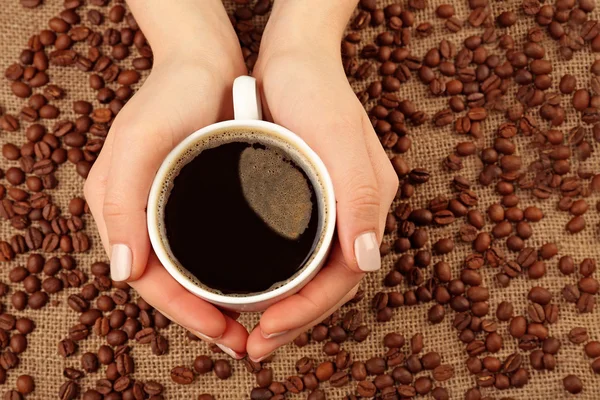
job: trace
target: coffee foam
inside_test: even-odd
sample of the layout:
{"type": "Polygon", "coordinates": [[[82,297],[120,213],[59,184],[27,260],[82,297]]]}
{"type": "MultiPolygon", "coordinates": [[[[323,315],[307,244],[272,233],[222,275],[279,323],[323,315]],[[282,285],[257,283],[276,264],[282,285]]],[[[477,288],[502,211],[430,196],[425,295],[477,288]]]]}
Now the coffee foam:
{"type": "Polygon", "coordinates": [[[241,187],[246,201],[252,210],[262,219],[264,223],[281,236],[294,241],[299,238],[309,225],[312,210],[311,191],[308,180],[301,171],[292,164],[284,154],[270,148],[260,147],[249,147],[241,152],[239,167],[239,172],[241,187]]]}
{"type": "MultiPolygon", "coordinates": [[[[179,272],[196,285],[210,292],[231,297],[246,297],[268,292],[283,286],[294,279],[311,263],[323,244],[323,239],[325,235],[324,223],[329,212],[325,195],[326,191],[322,180],[317,172],[317,168],[310,162],[309,157],[286,141],[276,133],[266,130],[262,130],[238,128],[233,128],[213,132],[199,139],[181,152],[172,164],[162,183],[158,200],[158,226],[162,244],[172,264],[177,267],[179,272]],[[285,281],[279,282],[263,292],[257,292],[245,294],[225,294],[220,291],[205,285],[182,266],[173,254],[168,243],[164,221],[165,217],[164,213],[166,204],[169,198],[175,180],[182,168],[203,151],[233,142],[242,142],[263,145],[278,152],[302,170],[312,185],[319,210],[318,236],[310,256],[299,270],[291,277],[285,281]]],[[[279,218],[270,219],[271,227],[279,225],[282,231],[291,229],[279,218]]],[[[218,268],[218,266],[207,266],[207,268],[218,268]]],[[[310,218],[310,209],[307,214],[310,218]]]]}

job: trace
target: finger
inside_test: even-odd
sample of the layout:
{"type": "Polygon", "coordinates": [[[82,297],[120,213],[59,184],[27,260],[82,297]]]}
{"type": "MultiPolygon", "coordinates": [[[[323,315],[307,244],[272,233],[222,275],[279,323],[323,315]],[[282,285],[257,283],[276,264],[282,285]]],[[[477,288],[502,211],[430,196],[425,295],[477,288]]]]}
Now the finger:
{"type": "MultiPolygon", "coordinates": [[[[248,337],[248,332],[241,324],[237,323],[235,318],[232,318],[228,315],[224,315],[226,324],[225,332],[218,338],[211,338],[199,332],[188,329],[193,334],[197,337],[206,342],[216,344],[220,349],[231,357],[238,360],[244,358],[246,354],[245,349],[246,338],[248,337]]],[[[177,323],[172,316],[160,310],[161,313],[174,322],[177,323]]]]}
{"type": "Polygon", "coordinates": [[[354,271],[371,272],[381,269],[379,246],[382,236],[380,232],[380,194],[376,176],[370,164],[370,159],[366,149],[366,141],[362,132],[362,118],[352,123],[352,127],[360,131],[350,135],[346,140],[351,143],[355,151],[346,153],[341,157],[337,150],[330,149],[327,153],[325,162],[330,172],[334,186],[337,200],[337,232],[348,267],[354,271]]]}
{"type": "Polygon", "coordinates": [[[248,335],[249,335],[245,327],[229,316],[225,316],[226,322],[226,329],[222,337],[216,341],[216,345],[223,351],[231,357],[238,360],[244,358],[246,355],[246,346],[248,335]]]}
{"type": "Polygon", "coordinates": [[[171,138],[170,133],[164,131],[158,126],[139,121],[123,123],[124,119],[119,119],[113,126],[110,133],[114,138],[113,148],[102,214],[106,227],[110,249],[111,271],[112,279],[116,281],[134,280],[140,277],[147,262],[150,249],[150,242],[147,230],[146,209],[148,193],[154,176],[160,164],[174,144],[165,142],[171,138]],[[138,157],[131,156],[133,151],[144,156],[138,157]]]}
{"type": "Polygon", "coordinates": [[[167,316],[195,334],[199,336],[203,335],[205,339],[215,341],[223,336],[227,327],[226,317],[215,307],[209,303],[195,296],[180,285],[167,271],[160,263],[154,254],[149,257],[148,264],[142,277],[130,284],[147,302],[167,316]]]}
{"type": "Polygon", "coordinates": [[[385,227],[385,223],[389,209],[397,194],[399,183],[398,176],[395,172],[387,155],[381,144],[370,123],[368,121],[363,128],[365,132],[365,137],[367,149],[370,157],[371,163],[377,179],[379,189],[381,206],[380,213],[379,237],[383,237],[383,232],[385,227]]]}
{"type": "Polygon", "coordinates": [[[305,325],[316,319],[326,311],[338,303],[340,299],[347,295],[361,280],[365,273],[350,272],[345,265],[345,260],[338,245],[333,250],[328,265],[319,272],[316,277],[299,292],[269,307],[263,314],[260,320],[260,328],[266,338],[275,337],[305,325]]]}
{"type": "Polygon", "coordinates": [[[265,338],[259,328],[254,329],[248,338],[247,349],[249,357],[252,361],[259,362],[269,356],[278,348],[294,340],[298,335],[319,323],[330,315],[354,297],[358,288],[358,284],[354,288],[332,307],[328,309],[323,313],[305,325],[287,332],[281,335],[271,338],[265,338]]]}

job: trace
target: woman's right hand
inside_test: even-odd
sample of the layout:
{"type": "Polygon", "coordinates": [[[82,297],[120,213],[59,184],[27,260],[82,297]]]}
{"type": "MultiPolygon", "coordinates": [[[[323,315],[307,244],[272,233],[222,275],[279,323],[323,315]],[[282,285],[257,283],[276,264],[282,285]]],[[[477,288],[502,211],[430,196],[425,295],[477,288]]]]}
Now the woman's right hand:
{"type": "Polygon", "coordinates": [[[166,316],[189,330],[202,339],[215,343],[235,359],[244,356],[248,333],[243,326],[211,304],[197,297],[185,289],[166,271],[152,251],[146,224],[146,210],[148,195],[154,176],[167,154],[188,135],[201,128],[221,120],[231,119],[233,114],[231,92],[233,79],[247,72],[243,60],[237,37],[219,0],[211,0],[184,5],[169,2],[168,8],[163,10],[165,3],[151,0],[143,4],[130,0],[130,6],[153,47],[155,58],[153,70],[141,88],[115,118],[103,148],[91,171],[85,184],[85,195],[111,263],[111,274],[114,281],[126,281],[149,303],[166,316]]]}

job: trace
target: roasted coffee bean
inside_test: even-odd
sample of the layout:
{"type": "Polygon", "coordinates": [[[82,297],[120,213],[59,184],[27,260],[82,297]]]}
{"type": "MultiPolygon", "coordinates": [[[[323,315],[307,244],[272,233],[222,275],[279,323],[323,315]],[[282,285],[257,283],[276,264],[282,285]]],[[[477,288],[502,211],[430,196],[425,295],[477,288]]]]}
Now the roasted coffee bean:
{"type": "Polygon", "coordinates": [[[550,324],[556,323],[558,321],[558,317],[559,313],[558,305],[554,304],[549,304],[545,306],[544,305],[544,310],[546,318],[546,322],[550,324]]]}
{"type": "Polygon", "coordinates": [[[548,304],[552,299],[552,295],[547,289],[537,286],[535,287],[534,287],[529,291],[528,298],[532,301],[539,304],[544,305],[548,304]]]}
{"type": "Polygon", "coordinates": [[[585,293],[594,294],[598,293],[599,289],[600,289],[600,285],[596,279],[588,276],[583,278],[579,280],[578,285],[578,287],[580,291],[585,293]]]}
{"type": "Polygon", "coordinates": [[[517,316],[513,318],[512,318],[509,325],[509,332],[513,337],[517,338],[521,338],[526,332],[527,327],[527,323],[526,319],[522,316],[517,316]]]}
{"type": "Polygon", "coordinates": [[[428,314],[428,319],[432,324],[436,324],[441,322],[442,321],[443,321],[445,315],[445,311],[443,306],[439,304],[436,304],[429,309],[428,314]]]}
{"type": "Polygon", "coordinates": [[[423,368],[422,364],[419,358],[416,354],[412,354],[414,355],[409,356],[406,361],[406,365],[408,369],[411,373],[415,374],[421,371],[423,368]]]}
{"type": "Polygon", "coordinates": [[[544,308],[539,304],[535,304],[535,303],[528,306],[528,314],[532,321],[538,323],[543,323],[545,320],[545,313],[544,308]]]}
{"type": "Polygon", "coordinates": [[[416,379],[414,383],[414,387],[416,392],[421,395],[425,395],[431,391],[433,384],[431,380],[427,377],[420,377],[416,379]]]}
{"type": "Polygon", "coordinates": [[[351,374],[354,380],[359,381],[363,381],[365,380],[367,376],[367,372],[365,364],[362,362],[357,362],[359,361],[352,363],[351,370],[351,374]]]}
{"type": "Polygon", "coordinates": [[[545,353],[552,354],[557,354],[559,350],[561,345],[559,340],[553,337],[548,337],[550,338],[545,339],[542,344],[542,349],[545,353]]]}
{"type": "Polygon", "coordinates": [[[365,364],[367,372],[371,375],[377,375],[381,374],[385,371],[386,367],[386,363],[384,359],[379,357],[375,357],[368,359],[365,363],[365,364]]]}
{"type": "Polygon", "coordinates": [[[29,307],[35,310],[40,309],[45,306],[48,301],[48,294],[44,292],[40,291],[34,293],[28,298],[28,302],[27,302],[29,307]]]}
{"type": "MultiPolygon", "coordinates": [[[[341,387],[346,385],[349,381],[349,377],[347,372],[343,371],[338,371],[333,374],[329,380],[329,382],[332,387],[341,387]]],[[[392,380],[392,385],[393,383],[393,379],[389,378],[392,380]]],[[[299,382],[303,382],[300,379],[299,382]]]]}
{"type": "Polygon", "coordinates": [[[587,357],[591,358],[595,358],[600,357],[600,342],[596,341],[590,341],[584,346],[584,350],[587,357]]]}
{"type": "Polygon", "coordinates": [[[436,242],[433,246],[434,251],[438,254],[447,254],[451,252],[454,248],[454,243],[452,239],[450,238],[443,238],[436,242]]]}
{"type": "Polygon", "coordinates": [[[327,342],[323,347],[323,352],[328,355],[331,356],[336,355],[339,353],[340,349],[340,345],[338,343],[331,341],[333,342],[327,342]]]}
{"type": "Polygon", "coordinates": [[[593,295],[586,293],[582,293],[577,301],[576,305],[579,312],[582,313],[588,313],[593,311],[595,304],[595,298],[593,295]]]}
{"type": "Polygon", "coordinates": [[[96,372],[98,368],[98,361],[97,356],[93,353],[88,352],[88,353],[83,354],[81,358],[82,369],[85,371],[89,373],[94,372],[96,372]]]}
{"type": "Polygon", "coordinates": [[[329,336],[331,340],[337,343],[341,343],[345,341],[347,339],[347,335],[345,330],[340,326],[334,326],[329,329],[329,336]]]}
{"type": "Polygon", "coordinates": [[[196,357],[193,364],[194,371],[199,374],[205,374],[213,370],[213,362],[211,358],[210,357],[201,355],[201,356],[196,357]]]}
{"type": "Polygon", "coordinates": [[[325,381],[329,380],[333,374],[335,370],[334,364],[331,362],[324,362],[318,365],[315,371],[315,374],[318,380],[322,382],[325,381]]]}
{"type": "Polygon", "coordinates": [[[158,356],[166,354],[168,351],[168,342],[166,338],[161,335],[157,335],[152,338],[151,345],[151,347],[153,354],[158,356]]]}
{"type": "Polygon", "coordinates": [[[256,379],[257,385],[261,388],[266,388],[272,383],[273,379],[273,375],[272,370],[267,368],[262,368],[256,375],[256,379]]]}
{"type": "Polygon", "coordinates": [[[108,395],[112,390],[113,386],[112,382],[108,379],[101,379],[97,381],[96,382],[96,390],[100,393],[104,395],[108,395]]]}
{"type": "Polygon", "coordinates": [[[422,364],[424,369],[431,370],[435,369],[437,367],[441,364],[441,358],[438,352],[429,352],[422,356],[421,361],[422,364]]]}
{"type": "Polygon", "coordinates": [[[563,385],[566,391],[567,391],[572,394],[576,394],[580,393],[583,389],[583,384],[580,379],[580,378],[575,375],[567,375],[563,380],[563,385]]]}
{"type": "Polygon", "coordinates": [[[127,342],[128,338],[127,334],[122,330],[116,329],[111,331],[110,331],[107,336],[107,341],[110,345],[115,346],[123,345],[123,344],[127,342]]]}
{"type": "Polygon", "coordinates": [[[372,397],[376,394],[377,390],[377,387],[371,382],[363,380],[360,380],[357,385],[356,390],[359,396],[366,397],[372,397]]]}
{"type": "Polygon", "coordinates": [[[32,320],[28,318],[23,317],[16,320],[15,326],[18,331],[23,334],[26,335],[30,333],[34,330],[34,324],[32,320]]]}
{"type": "Polygon", "coordinates": [[[400,348],[404,346],[405,342],[405,338],[401,335],[397,333],[389,333],[387,334],[386,334],[383,341],[385,346],[391,348],[400,348]]]}
{"type": "Polygon", "coordinates": [[[349,368],[352,363],[352,357],[347,351],[343,350],[337,354],[335,363],[338,370],[343,370],[349,368]]]}
{"type": "Polygon", "coordinates": [[[9,346],[13,353],[18,354],[23,353],[27,348],[28,343],[27,340],[26,336],[18,333],[11,336],[9,346]]]}
{"type": "Polygon", "coordinates": [[[437,365],[433,370],[432,376],[436,381],[441,382],[445,381],[452,378],[454,375],[454,368],[450,365],[437,365]]]}
{"type": "Polygon", "coordinates": [[[585,260],[584,258],[580,264],[579,272],[585,277],[588,277],[594,273],[596,269],[596,263],[594,259],[586,258],[585,260]]]}
{"type": "Polygon", "coordinates": [[[73,380],[77,380],[82,378],[84,376],[84,372],[73,368],[65,368],[63,371],[63,375],[69,379],[73,380]]]}
{"type": "Polygon", "coordinates": [[[98,360],[101,364],[106,365],[108,365],[112,363],[114,359],[114,353],[111,347],[110,347],[106,345],[102,345],[98,350],[98,360]]]}
{"type": "Polygon", "coordinates": [[[511,319],[513,315],[513,304],[507,301],[502,301],[498,306],[496,312],[496,317],[501,321],[507,321],[511,319]]]}
{"type": "Polygon", "coordinates": [[[267,389],[263,388],[255,388],[251,390],[250,398],[253,400],[265,400],[270,399],[273,397],[273,393],[267,389]]]}
{"type": "Polygon", "coordinates": [[[214,369],[215,374],[218,378],[223,380],[228,379],[231,375],[232,374],[230,362],[226,360],[221,359],[215,361],[213,371],[214,369]]]}
{"type": "Polygon", "coordinates": [[[541,340],[545,339],[548,335],[548,328],[546,328],[543,324],[539,323],[530,323],[527,327],[527,333],[541,340]]]}
{"type": "Polygon", "coordinates": [[[59,389],[59,398],[62,400],[72,400],[77,398],[79,394],[79,385],[75,381],[69,380],[62,384],[59,389]]]}
{"type": "Polygon", "coordinates": [[[180,384],[185,384],[185,385],[193,383],[194,377],[193,372],[189,368],[182,366],[172,368],[171,373],[171,378],[175,383],[180,384]]]}

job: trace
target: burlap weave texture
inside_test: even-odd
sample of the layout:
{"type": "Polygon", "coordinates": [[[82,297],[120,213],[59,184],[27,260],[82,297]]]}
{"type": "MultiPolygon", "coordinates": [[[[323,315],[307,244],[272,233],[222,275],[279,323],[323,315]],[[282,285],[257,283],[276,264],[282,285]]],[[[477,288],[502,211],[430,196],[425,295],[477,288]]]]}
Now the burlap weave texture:
{"type": "MultiPolygon", "coordinates": [[[[559,256],[571,254],[577,263],[587,256],[600,260],[599,215],[594,209],[586,214],[587,228],[576,236],[566,233],[564,227],[569,218],[569,214],[556,211],[557,196],[542,202],[523,192],[520,206],[537,205],[544,210],[545,219],[533,225],[535,235],[526,243],[536,248],[549,241],[559,245],[559,255],[548,262],[548,274],[537,282],[523,277],[513,280],[508,288],[499,288],[492,278],[496,271],[488,268],[483,270],[485,282],[490,289],[490,311],[494,312],[499,302],[509,300],[514,303],[516,315],[526,313],[528,288],[537,285],[549,288],[560,307],[560,320],[550,327],[551,335],[560,339],[562,344],[556,370],[551,372],[533,371],[525,361],[532,377],[524,389],[512,389],[501,392],[492,388],[482,392],[498,398],[510,396],[519,399],[570,398],[562,388],[562,378],[568,374],[579,374],[585,387],[579,399],[600,399],[600,377],[593,373],[580,345],[574,345],[567,340],[567,334],[574,326],[586,326],[592,339],[600,340],[600,312],[597,308],[592,314],[580,314],[561,298],[561,288],[568,283],[576,283],[576,277],[563,277],[556,267],[559,256]]],[[[425,351],[440,351],[444,363],[455,366],[455,376],[443,384],[455,399],[463,398],[465,391],[476,383],[466,369],[464,348],[451,324],[454,314],[450,309],[441,325],[427,323],[428,304],[396,309],[391,322],[376,323],[369,305],[373,294],[382,289],[382,280],[399,255],[390,254],[384,258],[382,270],[364,279],[365,299],[356,306],[364,312],[366,322],[373,328],[370,337],[363,343],[345,342],[342,347],[350,352],[357,361],[385,353],[381,338],[388,332],[397,331],[407,338],[421,331],[425,338],[425,351]]],[[[51,296],[53,303],[38,311],[16,311],[7,297],[3,301],[6,310],[18,316],[27,315],[36,322],[36,329],[29,337],[29,349],[21,355],[19,368],[11,371],[2,391],[15,387],[15,379],[22,374],[30,374],[35,377],[36,390],[28,399],[56,399],[59,386],[65,381],[61,371],[67,366],[80,367],[80,355],[87,351],[95,351],[105,341],[92,335],[81,343],[77,355],[64,361],[57,353],[57,342],[67,336],[68,328],[78,322],[78,315],[67,306],[65,299],[77,289],[70,289],[51,296]]],[[[175,366],[183,364],[190,366],[197,355],[210,353],[206,345],[188,340],[182,328],[171,324],[166,334],[169,340],[169,354],[160,357],[154,356],[149,346],[133,345],[136,379],[160,381],[166,388],[165,397],[169,399],[191,399],[201,393],[213,393],[218,400],[247,398],[256,381],[240,363],[233,362],[234,375],[226,381],[219,380],[212,374],[198,377],[191,386],[178,386],[170,380],[169,371],[175,366]]],[[[450,194],[453,174],[442,168],[442,162],[458,142],[467,140],[453,132],[452,127],[436,128],[429,122],[419,127],[408,127],[413,146],[406,156],[411,166],[426,168],[433,174],[430,182],[418,188],[411,202],[415,207],[426,206],[428,200],[440,194],[450,194]]],[[[47,27],[47,20],[62,10],[62,0],[46,0],[43,6],[34,10],[23,9],[18,0],[3,0],[0,15],[0,71],[4,70],[17,59],[31,35],[47,27]]],[[[67,89],[67,97],[56,104],[61,107],[61,118],[74,118],[71,101],[83,99],[98,105],[94,91],[89,88],[88,75],[77,70],[52,67],[48,72],[52,81],[67,89]]],[[[416,12],[416,23],[431,21],[434,27],[433,34],[426,38],[413,38],[412,53],[421,56],[445,38],[460,46],[463,39],[482,30],[466,27],[456,35],[450,35],[433,11],[443,0],[430,0],[426,10],[416,12]]],[[[597,58],[587,47],[567,63],[559,59],[556,42],[545,39],[546,58],[553,62],[553,89],[557,90],[559,77],[566,73],[576,76],[580,87],[589,87],[589,66],[597,58]]],[[[320,361],[325,359],[321,344],[312,343],[303,348],[290,345],[279,350],[272,365],[275,381],[295,374],[295,362],[299,357],[308,356],[320,361]]],[[[446,106],[447,97],[434,98],[423,84],[415,76],[398,91],[400,98],[410,99],[430,116],[446,106]]],[[[60,186],[51,193],[61,208],[66,209],[69,199],[82,195],[83,181],[70,164],[59,169],[60,186]]],[[[523,43],[527,32],[535,23],[532,18],[522,14],[519,1],[490,1],[495,15],[504,10],[513,10],[519,14],[519,22],[505,31],[512,35],[518,46],[523,43]]],[[[90,253],[75,256],[79,266],[87,273],[92,262],[106,259],[91,219],[86,216],[87,232],[94,242],[90,253]]],[[[0,82],[0,106],[5,113],[17,114],[25,102],[13,96],[7,80],[0,82]]],[[[484,123],[485,141],[481,147],[492,145],[495,130],[505,119],[501,113],[493,111],[484,123]]],[[[471,247],[456,240],[456,250],[443,258],[453,266],[454,277],[458,274],[463,259],[471,247]]],[[[507,334],[507,322],[501,322],[499,332],[504,340],[504,348],[497,356],[502,359],[517,349],[517,342],[507,334]]],[[[479,208],[485,211],[490,204],[499,200],[493,188],[474,188],[479,196],[479,208]]],[[[477,157],[468,157],[460,174],[475,183],[480,169],[477,157]]],[[[461,223],[457,222],[448,228],[429,228],[430,243],[450,234],[455,236],[461,223]]],[[[566,131],[579,123],[578,116],[569,106],[570,98],[563,95],[562,103],[567,112],[566,122],[560,130],[566,131]]],[[[330,399],[337,399],[354,392],[355,382],[337,389],[321,384],[330,399]]],[[[529,138],[518,138],[518,152],[525,157],[525,166],[535,155],[529,138]]],[[[25,142],[23,125],[17,133],[1,133],[0,144],[11,142],[19,145],[25,142]]],[[[20,256],[0,267],[0,281],[8,282],[8,272],[12,267],[23,264],[26,256],[20,256]]],[[[594,142],[594,153],[583,165],[598,172],[600,164],[600,146],[594,142]]],[[[466,0],[456,0],[454,4],[457,17],[466,19],[470,11],[466,0]]],[[[362,30],[362,45],[372,42],[374,37],[385,28],[362,30]]],[[[104,376],[100,373],[87,375],[81,382],[84,388],[93,387],[95,380],[104,376]]],[[[4,220],[0,225],[0,236],[4,240],[14,234],[10,225],[4,220]]],[[[258,321],[258,315],[243,315],[242,319],[249,329],[258,321]]],[[[3,158],[0,167],[4,170],[16,164],[3,158]]],[[[364,89],[368,82],[352,82],[356,91],[364,89]]],[[[596,193],[587,201],[593,206],[600,199],[596,193]]],[[[225,0],[229,10],[234,6],[232,0],[225,0]]],[[[506,97],[509,105],[515,100],[512,94],[506,97]]],[[[385,240],[391,243],[396,237],[390,234],[385,240]]],[[[86,6],[79,13],[83,16],[90,7],[86,6]]],[[[600,13],[596,9],[591,18],[598,18],[600,13]]],[[[119,63],[128,66],[131,58],[119,63]]],[[[382,7],[393,1],[380,1],[382,7]]],[[[432,276],[430,267],[424,275],[432,276]]]]}

